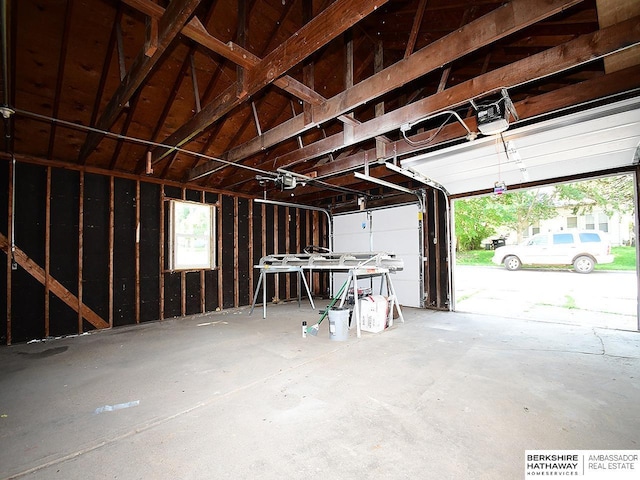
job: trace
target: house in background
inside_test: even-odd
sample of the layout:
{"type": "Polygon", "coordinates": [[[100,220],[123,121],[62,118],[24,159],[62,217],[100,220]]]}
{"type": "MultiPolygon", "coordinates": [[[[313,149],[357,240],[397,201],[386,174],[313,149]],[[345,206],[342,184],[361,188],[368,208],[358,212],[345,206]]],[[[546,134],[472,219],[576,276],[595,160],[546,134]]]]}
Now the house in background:
{"type": "Polygon", "coordinates": [[[612,246],[628,246],[634,244],[634,230],[633,213],[628,213],[624,214],[614,213],[609,217],[600,207],[594,207],[590,213],[582,214],[575,214],[572,207],[563,206],[558,208],[559,215],[551,219],[541,220],[529,228],[529,233],[526,237],[543,232],[572,229],[599,230],[607,233],[612,246]]]}

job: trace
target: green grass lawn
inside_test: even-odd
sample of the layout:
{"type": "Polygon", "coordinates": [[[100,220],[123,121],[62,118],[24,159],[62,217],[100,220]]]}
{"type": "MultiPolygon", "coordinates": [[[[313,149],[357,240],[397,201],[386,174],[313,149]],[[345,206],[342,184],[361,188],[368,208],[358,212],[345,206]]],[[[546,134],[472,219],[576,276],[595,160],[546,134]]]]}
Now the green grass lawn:
{"type": "MultiPolygon", "coordinates": [[[[601,270],[635,270],[636,266],[636,251],[635,247],[612,247],[612,253],[614,256],[614,262],[611,264],[596,265],[596,269],[601,270]]],[[[487,266],[494,266],[491,260],[493,256],[493,250],[476,250],[472,251],[458,252],[456,256],[456,262],[460,265],[487,266]]],[[[536,266],[535,268],[546,268],[544,267],[536,266]]]]}

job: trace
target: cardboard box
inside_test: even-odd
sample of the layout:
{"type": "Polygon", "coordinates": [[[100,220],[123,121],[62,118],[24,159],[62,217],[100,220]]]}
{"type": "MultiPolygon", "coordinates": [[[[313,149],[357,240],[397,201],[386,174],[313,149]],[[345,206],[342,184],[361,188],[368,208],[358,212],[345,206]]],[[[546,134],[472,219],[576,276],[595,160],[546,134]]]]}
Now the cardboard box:
{"type": "Polygon", "coordinates": [[[378,333],[382,331],[387,327],[389,312],[389,303],[387,298],[381,295],[374,295],[372,296],[368,296],[360,300],[360,326],[361,330],[373,333],[378,333]]]}

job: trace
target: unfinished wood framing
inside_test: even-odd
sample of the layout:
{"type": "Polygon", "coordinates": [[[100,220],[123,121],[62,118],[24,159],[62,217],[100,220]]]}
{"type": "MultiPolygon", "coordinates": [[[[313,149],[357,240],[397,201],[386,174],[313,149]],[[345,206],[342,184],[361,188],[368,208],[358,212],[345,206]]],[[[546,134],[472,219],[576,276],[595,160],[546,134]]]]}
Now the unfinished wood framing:
{"type": "MultiPolygon", "coordinates": [[[[88,307],[80,302],[77,296],[72,293],[54,278],[49,277],[50,291],[54,294],[75,311],[79,311],[79,314],[97,328],[107,328],[109,324],[88,307]]],[[[16,262],[20,266],[28,273],[40,283],[44,286],[46,276],[44,269],[38,265],[19,248],[15,247],[14,257],[16,262]]],[[[11,250],[10,240],[0,233],[0,249],[7,253],[11,250]]]]}
{"type": "MultiPolygon", "coordinates": [[[[407,178],[382,163],[421,163],[415,156],[462,141],[468,132],[458,121],[448,121],[439,129],[431,114],[454,109],[473,135],[478,129],[473,103],[506,88],[521,118],[510,129],[621,100],[635,104],[640,86],[639,61],[621,70],[611,62],[620,58],[639,58],[640,20],[637,0],[532,0],[443,2],[370,0],[300,1],[233,0],[229,2],[193,0],[123,0],[119,2],[64,0],[39,8],[38,2],[20,2],[20,8],[10,8],[11,36],[6,47],[11,68],[0,126],[7,140],[0,157],[12,163],[0,173],[9,196],[4,245],[7,252],[7,343],[23,341],[25,336],[82,331],[246,305],[255,293],[253,266],[262,255],[299,252],[308,245],[327,246],[328,230],[321,208],[344,214],[358,209],[358,198],[366,195],[368,209],[406,203],[408,197],[353,176],[353,172],[364,168],[371,176],[415,190],[425,188],[416,178],[407,178]],[[169,198],[212,203],[215,194],[215,270],[169,270],[169,198]],[[20,271],[13,273],[12,242],[18,234],[20,271]],[[26,298],[37,299],[37,316],[25,309],[26,298]],[[286,172],[303,175],[295,185],[285,185],[286,172]],[[256,209],[257,197],[277,201],[256,209]],[[63,296],[72,312],[53,297],[63,296]],[[313,210],[288,206],[292,200],[313,210]],[[22,264],[38,283],[24,275],[22,264]]],[[[426,188],[421,242],[425,259],[421,301],[438,310],[449,307],[449,264],[443,253],[448,227],[444,214],[449,198],[426,188]]],[[[269,277],[269,301],[290,300],[301,287],[293,276],[280,274],[269,277]]],[[[614,169],[603,156],[580,164],[598,176],[614,169]]],[[[327,276],[315,271],[308,278],[314,294],[326,294],[327,276]]],[[[465,169],[470,184],[484,193],[484,175],[465,169]]],[[[539,183],[549,179],[548,170],[532,166],[539,183]]],[[[446,177],[447,164],[432,175],[446,177]]],[[[453,189],[458,196],[474,194],[453,189]]],[[[552,160],[560,170],[563,160],[552,160]]]]}
{"type": "Polygon", "coordinates": [[[122,111],[152,70],[174,38],[180,31],[200,2],[200,0],[174,0],[169,6],[159,22],[159,38],[152,57],[147,56],[144,47],[139,53],[116,91],[105,108],[97,123],[97,130],[88,135],[82,148],[79,157],[82,162],[95,148],[104,136],[97,131],[110,129],[122,111]]]}

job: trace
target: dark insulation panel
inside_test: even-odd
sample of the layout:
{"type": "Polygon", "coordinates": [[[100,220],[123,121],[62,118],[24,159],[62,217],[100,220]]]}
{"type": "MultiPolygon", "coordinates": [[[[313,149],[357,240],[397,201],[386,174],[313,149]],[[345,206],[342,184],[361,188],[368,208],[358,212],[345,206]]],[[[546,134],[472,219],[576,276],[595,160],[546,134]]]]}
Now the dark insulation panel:
{"type": "Polygon", "coordinates": [[[166,273],[164,277],[165,286],[164,297],[164,317],[168,318],[181,316],[181,273],[166,273]]]}
{"type": "MultiPolygon", "coordinates": [[[[19,163],[16,165],[15,216],[15,231],[16,247],[20,249],[39,266],[44,269],[45,261],[45,226],[46,188],[47,168],[39,166],[19,163]]],[[[29,340],[45,337],[44,318],[44,286],[21,267],[12,272],[12,325],[12,344],[29,340]]]]}
{"type": "Polygon", "coordinates": [[[15,192],[15,234],[16,246],[26,253],[26,255],[40,266],[44,268],[45,254],[45,218],[47,168],[35,165],[19,163],[16,165],[15,192]]]}
{"type": "Polygon", "coordinates": [[[8,339],[7,334],[7,314],[6,289],[7,283],[6,279],[7,275],[7,267],[6,256],[0,253],[0,274],[3,278],[0,278],[0,290],[2,293],[0,300],[0,345],[6,344],[8,339]]]}
{"type": "Polygon", "coordinates": [[[84,228],[83,251],[83,302],[108,323],[109,315],[109,218],[110,178],[102,175],[85,174],[84,186],[84,228]]]}
{"type": "Polygon", "coordinates": [[[186,315],[191,315],[201,313],[201,292],[200,271],[194,271],[192,272],[186,272],[186,286],[185,284],[186,292],[186,315]]]}
{"type": "MultiPolygon", "coordinates": [[[[262,204],[253,202],[253,257],[254,255],[253,264],[255,265],[259,264],[260,259],[263,255],[262,231],[263,220],[262,215],[262,204]]],[[[253,288],[255,292],[259,278],[259,270],[255,270],[254,275],[253,288]]]]}
{"type": "MultiPolygon", "coordinates": [[[[0,233],[6,238],[8,234],[8,204],[9,182],[9,170],[10,166],[9,162],[0,162],[0,233]]],[[[0,344],[7,344],[7,317],[5,313],[7,312],[7,257],[5,253],[0,253],[0,292],[4,292],[0,296],[0,344]]]]}
{"type": "MultiPolygon", "coordinates": [[[[265,222],[266,236],[266,255],[274,254],[274,244],[274,221],[275,217],[274,212],[274,206],[270,205],[266,205],[265,218],[262,220],[265,222]]],[[[270,301],[275,295],[275,284],[273,275],[267,275],[267,301],[270,301]]]]}
{"type": "Polygon", "coordinates": [[[219,307],[218,300],[218,272],[215,270],[209,270],[205,272],[205,307],[206,311],[215,311],[219,307]]]}
{"type": "Polygon", "coordinates": [[[182,189],[178,187],[169,186],[165,186],[164,189],[165,196],[166,198],[177,199],[182,199],[182,189]]]}
{"type": "Polygon", "coordinates": [[[51,210],[50,247],[50,274],[76,296],[78,292],[78,253],[79,241],[78,237],[79,213],[79,185],[80,177],[79,172],[59,169],[53,169],[51,175],[51,210]]]}
{"type": "Polygon", "coordinates": [[[234,307],[234,285],[235,281],[234,262],[234,201],[233,197],[222,196],[222,244],[223,257],[221,261],[223,280],[223,308],[230,308],[234,307]]]}
{"type": "Polygon", "coordinates": [[[159,262],[160,254],[160,198],[161,187],[156,184],[142,182],[140,189],[141,202],[140,207],[140,314],[141,321],[151,321],[159,319],[159,310],[160,266],[159,262]]]}
{"type": "MultiPolygon", "coordinates": [[[[66,304],[56,296],[50,293],[49,298],[50,296],[50,324],[49,335],[53,337],[78,333],[78,313],[66,304]]],[[[92,326],[83,320],[83,329],[85,325],[90,327],[92,326]]]]}
{"type": "Polygon", "coordinates": [[[251,299],[249,293],[249,273],[252,267],[249,256],[249,200],[241,198],[238,201],[238,274],[239,301],[240,305],[250,305],[251,299]]]}
{"type": "Polygon", "coordinates": [[[198,191],[190,190],[186,190],[185,193],[185,200],[195,202],[202,203],[202,193],[198,191]]]}
{"type": "Polygon", "coordinates": [[[115,198],[114,213],[115,217],[114,236],[114,283],[113,288],[114,304],[113,321],[115,326],[125,325],[135,323],[135,251],[136,229],[136,181],[116,178],[114,188],[115,198]]]}
{"type": "Polygon", "coordinates": [[[23,269],[20,267],[12,273],[12,318],[11,329],[12,343],[16,343],[25,342],[34,339],[41,339],[45,337],[44,320],[44,286],[23,269]]]}
{"type": "MultiPolygon", "coordinates": [[[[289,253],[300,253],[296,243],[297,241],[297,219],[296,215],[297,209],[289,209],[289,216],[288,220],[289,226],[289,253]]],[[[294,274],[290,274],[290,294],[292,298],[297,298],[298,286],[298,275],[294,274]]]]}
{"type": "Polygon", "coordinates": [[[302,252],[310,243],[307,237],[307,220],[308,210],[300,210],[299,221],[300,244],[302,252]]]}
{"type": "MultiPolygon", "coordinates": [[[[287,219],[286,208],[281,206],[276,207],[277,219],[276,219],[278,230],[278,244],[277,253],[288,253],[286,243],[287,237],[287,233],[286,229],[287,225],[287,219]]],[[[279,279],[278,286],[279,287],[278,294],[279,299],[287,299],[286,290],[286,279],[289,274],[278,274],[279,279]]]]}
{"type": "MultiPolygon", "coordinates": [[[[218,270],[209,270],[205,272],[205,311],[214,311],[219,307],[218,294],[218,270]]],[[[209,204],[216,204],[219,200],[219,195],[211,192],[205,192],[205,202],[209,204]]],[[[217,256],[217,237],[213,246],[216,250],[216,264],[219,264],[220,260],[217,256]]],[[[216,215],[219,215],[220,210],[216,208],[216,215]]],[[[216,218],[216,232],[217,230],[217,216],[216,218]]]]}
{"type": "MultiPolygon", "coordinates": [[[[50,239],[50,275],[74,295],[78,296],[79,242],[79,190],[80,174],[76,171],[57,169],[53,169],[51,173],[51,216],[50,239]]],[[[57,298],[53,294],[50,303],[50,334],[55,336],[78,333],[78,313],[57,298]]]]}
{"type": "MultiPolygon", "coordinates": [[[[176,273],[164,273],[164,317],[167,318],[179,316],[182,314],[181,309],[181,287],[180,274],[176,273]]],[[[169,269],[169,237],[170,233],[169,216],[169,202],[164,201],[164,219],[160,220],[164,222],[165,269],[169,269]]],[[[179,187],[164,186],[164,196],[168,199],[182,199],[182,191],[179,187]]]]}

